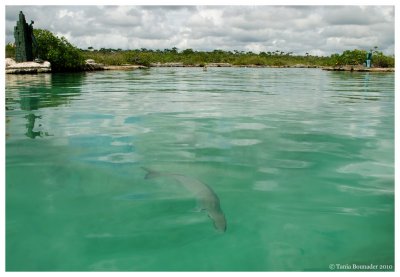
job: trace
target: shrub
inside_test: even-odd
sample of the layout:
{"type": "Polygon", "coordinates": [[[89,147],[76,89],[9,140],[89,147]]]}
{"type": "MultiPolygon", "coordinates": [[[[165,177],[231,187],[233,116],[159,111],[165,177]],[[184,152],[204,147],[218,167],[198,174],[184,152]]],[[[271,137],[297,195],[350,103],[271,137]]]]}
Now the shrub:
{"type": "MultiPolygon", "coordinates": [[[[367,51],[363,50],[359,50],[355,49],[356,50],[348,50],[344,51],[341,55],[335,54],[331,55],[328,61],[328,64],[334,66],[339,65],[337,66],[346,65],[360,65],[365,63],[367,54],[367,51]]],[[[372,63],[374,67],[394,67],[394,57],[386,56],[381,52],[374,50],[372,57],[372,63]]]]}
{"type": "Polygon", "coordinates": [[[51,64],[52,70],[56,72],[73,71],[79,71],[83,70],[84,66],[84,58],[79,49],[75,47],[68,42],[64,36],[60,38],[54,35],[50,31],[39,29],[35,29],[34,33],[37,43],[36,56],[44,60],[48,60],[51,64]]]}
{"type": "Polygon", "coordinates": [[[390,67],[394,67],[394,57],[386,56],[381,52],[375,52],[373,56],[372,57],[372,63],[374,67],[380,67],[385,68],[390,67]]]}
{"type": "Polygon", "coordinates": [[[11,58],[15,59],[15,46],[13,44],[9,43],[6,46],[6,58],[11,58]]]}
{"type": "Polygon", "coordinates": [[[348,50],[344,51],[341,55],[337,54],[335,54],[331,55],[330,62],[331,65],[359,65],[364,63],[366,59],[367,52],[364,50],[353,49],[355,50],[348,50]]]}

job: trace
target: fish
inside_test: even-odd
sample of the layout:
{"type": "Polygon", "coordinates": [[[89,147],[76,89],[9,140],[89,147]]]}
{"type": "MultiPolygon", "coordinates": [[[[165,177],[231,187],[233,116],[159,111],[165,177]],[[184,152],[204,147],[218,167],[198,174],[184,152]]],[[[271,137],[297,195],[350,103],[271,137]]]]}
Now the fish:
{"type": "Polygon", "coordinates": [[[212,189],[211,187],[196,179],[182,174],[167,172],[163,172],[157,171],[144,167],[141,168],[146,171],[145,179],[149,179],[165,177],[174,179],[175,180],[193,194],[197,198],[198,204],[198,208],[197,210],[206,212],[208,216],[213,222],[214,227],[217,231],[222,232],[226,232],[227,224],[225,216],[221,208],[219,197],[217,195],[212,189]]]}

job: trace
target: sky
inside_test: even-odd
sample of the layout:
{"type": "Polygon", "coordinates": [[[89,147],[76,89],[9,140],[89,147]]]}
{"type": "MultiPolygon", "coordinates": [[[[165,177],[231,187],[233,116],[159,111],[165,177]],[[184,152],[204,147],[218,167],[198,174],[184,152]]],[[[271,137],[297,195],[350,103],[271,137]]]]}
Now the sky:
{"type": "Polygon", "coordinates": [[[277,50],[302,55],[308,54],[324,56],[350,49],[361,49],[368,50],[376,46],[387,55],[394,55],[395,28],[395,7],[390,5],[382,6],[373,5],[361,6],[312,6],[303,5],[267,6],[260,5],[184,6],[179,5],[165,6],[160,5],[147,6],[52,6],[48,5],[38,6],[5,6],[5,35],[6,43],[14,42],[13,29],[18,18],[19,11],[23,10],[28,23],[33,19],[35,27],[49,30],[58,36],[64,36],[74,45],[83,49],[90,47],[97,49],[103,48],[126,49],[169,49],[176,47],[181,51],[189,48],[204,51],[219,49],[226,50],[251,51],[257,53],[277,50]]]}

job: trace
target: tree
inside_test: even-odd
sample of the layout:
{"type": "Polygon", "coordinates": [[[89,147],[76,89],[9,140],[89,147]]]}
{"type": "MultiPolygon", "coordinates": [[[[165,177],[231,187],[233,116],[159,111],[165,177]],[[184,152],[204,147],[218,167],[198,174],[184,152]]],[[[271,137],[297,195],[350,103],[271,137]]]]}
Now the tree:
{"type": "Polygon", "coordinates": [[[187,49],[186,49],[182,51],[182,54],[185,55],[190,55],[194,54],[194,53],[193,49],[189,49],[191,48],[187,49]]]}
{"type": "Polygon", "coordinates": [[[6,46],[6,58],[15,58],[15,45],[14,45],[10,43],[9,42],[6,46]]]}
{"type": "Polygon", "coordinates": [[[64,36],[60,38],[54,35],[50,31],[39,29],[35,29],[34,34],[37,42],[37,46],[36,55],[40,58],[46,60],[50,62],[52,66],[52,70],[56,72],[67,71],[79,71],[83,70],[84,66],[84,58],[80,51],[75,47],[68,42],[64,36]]]}
{"type": "Polygon", "coordinates": [[[178,53],[178,48],[177,47],[173,47],[171,50],[171,53],[176,54],[178,53]]]}
{"type": "Polygon", "coordinates": [[[395,63],[394,57],[386,56],[381,52],[376,50],[375,52],[374,50],[374,55],[372,56],[372,60],[373,66],[378,67],[394,67],[395,63]]]}

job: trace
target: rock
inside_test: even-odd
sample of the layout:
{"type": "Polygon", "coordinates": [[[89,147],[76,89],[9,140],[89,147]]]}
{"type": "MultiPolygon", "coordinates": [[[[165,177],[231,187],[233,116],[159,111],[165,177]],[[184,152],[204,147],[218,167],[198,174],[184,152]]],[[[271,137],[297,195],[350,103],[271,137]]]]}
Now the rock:
{"type": "Polygon", "coordinates": [[[150,63],[150,67],[184,67],[183,63],[179,62],[175,63],[171,62],[172,63],[150,63]]]}
{"type": "Polygon", "coordinates": [[[5,61],[6,68],[10,66],[17,64],[16,63],[13,59],[9,58],[6,58],[5,61]]]}
{"type": "Polygon", "coordinates": [[[89,59],[85,60],[85,63],[88,64],[95,64],[96,63],[95,60],[91,59],[89,59]]]}
{"type": "Polygon", "coordinates": [[[91,59],[86,59],[88,60],[85,60],[84,70],[87,71],[93,71],[104,70],[104,65],[99,63],[96,63],[95,60],[91,59]]]}
{"type": "Polygon", "coordinates": [[[345,66],[326,67],[322,68],[323,70],[330,71],[341,71],[360,72],[393,72],[395,71],[394,68],[376,68],[374,67],[368,68],[361,65],[343,65],[345,66]]]}
{"type": "Polygon", "coordinates": [[[140,69],[146,69],[147,67],[140,65],[121,65],[119,66],[104,66],[104,70],[115,70],[126,71],[140,69]]]}
{"type": "Polygon", "coordinates": [[[9,74],[27,74],[44,73],[51,72],[51,66],[50,62],[46,61],[41,62],[43,63],[32,62],[34,61],[17,63],[13,59],[7,58],[6,61],[6,73],[9,74]]]}
{"type": "Polygon", "coordinates": [[[300,64],[296,64],[292,66],[289,67],[296,68],[317,68],[317,66],[315,65],[310,65],[300,64]]]}
{"type": "Polygon", "coordinates": [[[229,63],[207,63],[206,66],[209,67],[231,67],[233,66],[229,63]]]}

